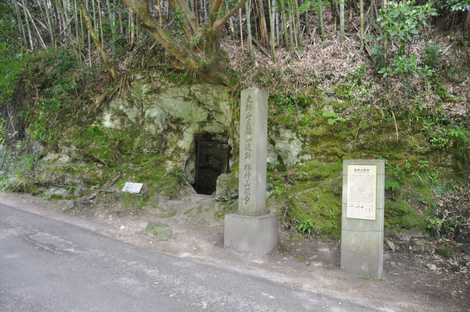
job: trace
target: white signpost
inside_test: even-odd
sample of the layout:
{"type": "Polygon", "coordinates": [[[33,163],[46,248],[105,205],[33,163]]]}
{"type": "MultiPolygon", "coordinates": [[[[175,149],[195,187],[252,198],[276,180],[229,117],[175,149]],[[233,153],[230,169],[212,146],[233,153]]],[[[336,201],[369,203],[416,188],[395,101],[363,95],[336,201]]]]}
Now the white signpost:
{"type": "Polygon", "coordinates": [[[343,163],[343,180],[342,223],[341,246],[341,268],[345,271],[366,277],[381,278],[383,271],[383,246],[384,224],[384,200],[385,164],[384,160],[345,160],[343,163]]]}

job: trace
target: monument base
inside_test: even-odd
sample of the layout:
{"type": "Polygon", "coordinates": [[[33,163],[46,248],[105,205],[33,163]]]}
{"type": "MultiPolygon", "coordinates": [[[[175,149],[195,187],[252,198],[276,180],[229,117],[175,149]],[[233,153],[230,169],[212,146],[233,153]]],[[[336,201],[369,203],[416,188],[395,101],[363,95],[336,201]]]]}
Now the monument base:
{"type": "Polygon", "coordinates": [[[269,253],[277,246],[279,238],[279,227],[277,217],[271,214],[260,216],[246,216],[235,214],[229,214],[225,216],[224,224],[224,247],[233,249],[242,252],[249,253],[255,255],[264,255],[269,253]]]}
{"type": "Polygon", "coordinates": [[[383,232],[365,232],[343,231],[341,243],[341,269],[346,272],[366,278],[381,279],[383,272],[383,232]]]}

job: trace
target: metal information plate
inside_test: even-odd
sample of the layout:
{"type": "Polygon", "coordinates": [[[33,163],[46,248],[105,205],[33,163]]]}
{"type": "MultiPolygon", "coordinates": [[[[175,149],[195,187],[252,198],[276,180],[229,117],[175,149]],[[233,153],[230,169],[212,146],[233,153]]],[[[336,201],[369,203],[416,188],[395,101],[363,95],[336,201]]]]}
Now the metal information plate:
{"type": "Polygon", "coordinates": [[[128,182],[126,182],[122,190],[122,192],[130,193],[134,194],[138,194],[142,191],[143,185],[142,183],[128,182]]]}
{"type": "Polygon", "coordinates": [[[369,220],[376,220],[376,201],[377,195],[376,191],[377,183],[377,170],[376,166],[358,165],[350,165],[348,168],[348,179],[346,217],[349,218],[369,220]]]}

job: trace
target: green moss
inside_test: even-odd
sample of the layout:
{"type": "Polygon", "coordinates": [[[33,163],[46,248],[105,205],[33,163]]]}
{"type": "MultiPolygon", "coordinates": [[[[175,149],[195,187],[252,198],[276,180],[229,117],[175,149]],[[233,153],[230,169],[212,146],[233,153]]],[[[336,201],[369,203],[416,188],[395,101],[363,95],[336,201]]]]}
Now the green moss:
{"type": "Polygon", "coordinates": [[[403,200],[386,200],[385,205],[385,228],[391,230],[400,231],[406,229],[418,229],[424,231],[425,229],[425,221],[424,216],[420,216],[417,212],[407,201],[403,200]]]}
{"type": "Polygon", "coordinates": [[[340,193],[341,185],[341,162],[329,163],[314,160],[299,165],[291,169],[293,175],[285,176],[274,173],[270,173],[270,179],[273,184],[273,194],[279,200],[285,200],[287,207],[287,214],[288,220],[283,220],[291,224],[299,231],[308,234],[312,233],[337,237],[339,235],[341,207],[340,193]],[[286,185],[286,179],[290,181],[286,185]]]}
{"type": "Polygon", "coordinates": [[[148,198],[147,194],[140,194],[120,193],[120,198],[122,206],[128,210],[133,213],[137,213],[144,208],[145,204],[148,199],[148,198]]]}
{"type": "Polygon", "coordinates": [[[436,197],[435,192],[444,182],[446,178],[455,181],[455,176],[446,153],[452,150],[452,146],[456,147],[453,158],[456,162],[465,163],[466,155],[460,150],[469,144],[460,144],[470,137],[442,117],[433,115],[416,107],[392,113],[383,108],[372,107],[358,102],[357,95],[367,94],[361,81],[356,80],[335,86],[335,93],[341,100],[321,97],[296,99],[294,94],[287,97],[272,97],[270,123],[274,128],[278,125],[285,127],[284,122],[304,141],[303,152],[314,160],[289,168],[271,168],[270,177],[273,187],[273,196],[285,204],[287,218],[284,223],[289,224],[299,232],[338,236],[340,228],[341,181],[340,172],[342,159],[386,159],[386,211],[385,222],[388,229],[395,231],[414,229],[424,231],[436,197]],[[445,142],[446,152],[437,152],[433,145],[433,134],[438,139],[440,134],[435,131],[441,128],[445,142]],[[295,103],[307,103],[302,106],[295,103]]]}
{"type": "Polygon", "coordinates": [[[436,254],[437,254],[445,258],[450,258],[455,255],[455,251],[452,245],[445,243],[436,248],[436,254]]]}
{"type": "Polygon", "coordinates": [[[146,226],[145,231],[145,233],[152,236],[157,239],[160,240],[164,241],[169,240],[172,236],[172,231],[170,227],[168,225],[160,223],[150,223],[146,226]]]}

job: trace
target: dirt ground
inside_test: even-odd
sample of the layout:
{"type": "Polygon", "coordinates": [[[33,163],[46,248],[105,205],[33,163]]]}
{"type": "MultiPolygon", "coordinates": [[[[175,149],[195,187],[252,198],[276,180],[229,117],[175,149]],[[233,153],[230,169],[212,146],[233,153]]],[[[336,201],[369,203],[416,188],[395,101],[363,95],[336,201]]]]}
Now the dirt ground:
{"type": "Polygon", "coordinates": [[[346,299],[386,311],[470,311],[470,246],[446,241],[432,241],[415,232],[391,236],[386,234],[384,261],[384,278],[380,280],[361,279],[339,271],[339,242],[333,240],[305,239],[297,234],[282,230],[280,247],[273,254],[263,257],[255,257],[237,253],[223,248],[223,222],[221,209],[213,197],[188,193],[180,200],[160,199],[158,206],[135,209],[124,208],[115,196],[105,197],[88,206],[69,201],[49,201],[23,194],[0,193],[0,203],[46,216],[83,227],[131,244],[147,248],[155,248],[164,253],[180,257],[189,257],[195,260],[238,272],[272,280],[296,288],[346,299]],[[151,234],[146,229],[149,223],[165,230],[168,235],[160,235],[158,231],[151,234]]]}

